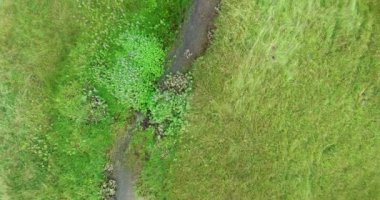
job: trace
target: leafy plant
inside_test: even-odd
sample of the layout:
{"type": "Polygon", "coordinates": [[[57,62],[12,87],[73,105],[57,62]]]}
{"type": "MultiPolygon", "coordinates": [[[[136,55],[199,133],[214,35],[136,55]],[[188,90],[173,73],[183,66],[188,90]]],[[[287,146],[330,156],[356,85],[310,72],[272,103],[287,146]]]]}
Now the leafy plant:
{"type": "Polygon", "coordinates": [[[187,100],[191,87],[192,80],[190,75],[176,74],[168,75],[165,80],[159,89],[157,89],[149,108],[152,123],[156,125],[156,129],[159,136],[171,136],[175,135],[180,131],[184,124],[184,116],[189,106],[187,100]]]}
{"type": "Polygon", "coordinates": [[[183,123],[184,114],[187,108],[186,95],[176,95],[174,92],[161,92],[156,94],[154,98],[150,109],[152,118],[152,122],[157,125],[157,132],[160,136],[167,135],[173,135],[178,133],[183,123]]]}
{"type": "Polygon", "coordinates": [[[135,30],[130,30],[120,36],[116,43],[119,48],[115,53],[112,65],[108,68],[96,68],[95,72],[98,78],[94,80],[107,89],[121,102],[125,102],[132,109],[145,111],[154,94],[154,83],[161,75],[163,71],[162,63],[165,55],[162,49],[160,42],[156,39],[143,34],[135,30]]]}
{"type": "Polygon", "coordinates": [[[167,184],[166,180],[169,172],[169,166],[173,161],[176,150],[179,134],[185,126],[185,113],[188,109],[189,105],[187,100],[191,90],[192,80],[190,75],[175,74],[167,77],[160,87],[156,89],[153,97],[149,103],[148,107],[150,123],[154,129],[150,128],[143,133],[138,132],[132,140],[132,145],[128,153],[132,155],[134,163],[139,163],[134,166],[140,175],[137,182],[138,186],[138,192],[148,199],[165,199],[166,192],[161,192],[166,190],[167,184]],[[160,140],[155,140],[157,138],[160,140]]]}

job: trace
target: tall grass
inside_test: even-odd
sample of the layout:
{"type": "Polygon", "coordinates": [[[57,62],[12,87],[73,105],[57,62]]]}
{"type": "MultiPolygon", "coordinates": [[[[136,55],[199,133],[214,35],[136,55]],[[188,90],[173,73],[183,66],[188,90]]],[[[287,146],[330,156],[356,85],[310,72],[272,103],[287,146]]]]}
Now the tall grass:
{"type": "Polygon", "coordinates": [[[17,1],[4,1],[1,10],[0,24],[1,28],[0,33],[0,84],[1,92],[0,105],[1,109],[0,113],[1,161],[0,165],[6,175],[11,175],[11,179],[5,179],[9,187],[8,194],[15,199],[25,198],[30,199],[35,198],[39,188],[45,187],[42,183],[46,178],[44,165],[49,157],[49,151],[46,147],[46,132],[51,129],[51,123],[47,113],[50,103],[49,94],[50,80],[60,62],[67,56],[68,50],[74,43],[77,28],[71,19],[72,12],[68,13],[68,10],[73,9],[73,5],[68,2],[52,1],[31,1],[22,6],[25,2],[17,1]]]}
{"type": "Polygon", "coordinates": [[[192,110],[189,115],[190,124],[179,145],[178,157],[171,168],[169,199],[376,199],[380,196],[379,155],[380,78],[379,43],[379,4],[374,1],[353,1],[349,0],[333,1],[271,1],[227,0],[222,2],[222,12],[217,24],[216,40],[206,56],[199,60],[195,68],[195,92],[192,103],[192,110]]]}

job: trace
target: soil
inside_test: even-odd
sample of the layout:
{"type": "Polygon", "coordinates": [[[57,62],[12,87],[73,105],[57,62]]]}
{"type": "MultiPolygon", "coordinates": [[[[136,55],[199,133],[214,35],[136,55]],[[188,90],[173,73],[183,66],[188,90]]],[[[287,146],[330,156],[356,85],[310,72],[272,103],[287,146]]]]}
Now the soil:
{"type": "MultiPolygon", "coordinates": [[[[169,56],[170,63],[167,68],[166,74],[173,73],[184,73],[188,72],[193,62],[204,53],[212,40],[213,34],[215,28],[214,24],[214,20],[218,14],[219,10],[220,0],[194,0],[193,7],[190,13],[190,15],[183,27],[181,36],[178,41],[178,45],[169,56]]],[[[127,168],[126,156],[125,153],[129,146],[129,142],[138,123],[139,122],[144,121],[144,117],[140,113],[136,113],[136,119],[127,130],[124,135],[120,137],[112,149],[111,156],[112,165],[111,169],[106,170],[106,174],[108,174],[108,178],[107,182],[112,182],[116,181],[116,193],[107,199],[124,200],[129,200],[142,199],[136,197],[134,189],[133,171],[127,168]]]]}

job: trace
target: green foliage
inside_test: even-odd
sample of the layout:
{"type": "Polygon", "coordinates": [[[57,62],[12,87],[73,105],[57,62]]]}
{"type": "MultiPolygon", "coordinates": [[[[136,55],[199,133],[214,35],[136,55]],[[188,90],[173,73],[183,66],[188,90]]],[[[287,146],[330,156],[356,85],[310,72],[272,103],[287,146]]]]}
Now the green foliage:
{"type": "Polygon", "coordinates": [[[150,152],[149,156],[149,160],[144,163],[143,170],[141,171],[139,179],[137,183],[138,189],[139,194],[140,194],[147,199],[168,199],[168,175],[170,167],[173,161],[174,156],[176,152],[175,145],[176,139],[167,137],[154,145],[150,152]]]}
{"type": "Polygon", "coordinates": [[[157,131],[160,136],[172,136],[179,133],[180,129],[183,127],[184,121],[184,115],[187,108],[187,95],[178,95],[172,92],[159,92],[154,96],[153,101],[150,106],[151,122],[157,125],[157,131]]]}
{"type": "Polygon", "coordinates": [[[124,0],[104,1],[70,0],[66,1],[34,0],[26,2],[18,0],[4,0],[0,9],[0,165],[0,171],[6,175],[7,190],[5,195],[12,199],[98,199],[100,195],[100,185],[103,180],[103,168],[107,158],[107,152],[117,131],[124,128],[126,107],[132,106],[141,109],[146,109],[150,98],[154,96],[153,81],[157,79],[162,71],[162,59],[164,55],[164,49],[168,49],[175,37],[176,28],[183,17],[182,11],[171,12],[182,2],[151,1],[154,8],[145,7],[145,1],[124,0]],[[131,50],[139,50],[137,58],[127,57],[131,50]],[[138,24],[132,19],[144,18],[144,24],[138,24]],[[149,27],[158,21],[166,26],[149,27]],[[133,73],[129,79],[123,78],[129,73],[133,73]],[[133,88],[129,90],[124,89],[127,84],[133,88]],[[102,83],[118,83],[111,86],[102,83]],[[137,27],[132,30],[125,32],[131,27],[137,27]],[[135,42],[126,41],[134,38],[135,42]],[[144,17],[141,15],[153,15],[144,17]]]}
{"type": "Polygon", "coordinates": [[[157,90],[151,102],[150,101],[149,109],[151,117],[151,122],[157,126],[157,132],[159,136],[174,136],[178,134],[185,125],[184,117],[185,119],[185,114],[188,109],[189,105],[187,100],[190,92],[191,92],[191,77],[189,74],[185,76],[186,75],[174,74],[176,75],[171,75],[166,78],[160,89],[157,90]]]}
{"type": "Polygon", "coordinates": [[[154,91],[154,83],[161,75],[163,71],[163,59],[165,55],[159,42],[153,37],[145,36],[133,30],[129,30],[129,31],[121,35],[115,44],[119,47],[117,51],[113,52],[114,58],[112,65],[107,68],[95,68],[96,77],[95,82],[111,91],[114,96],[121,102],[126,103],[131,108],[137,110],[146,111],[148,103],[152,99],[154,91]]]}
{"type": "Polygon", "coordinates": [[[128,161],[135,163],[133,167],[139,174],[137,186],[138,192],[147,199],[163,199],[167,198],[167,190],[168,186],[167,179],[170,165],[173,161],[176,151],[176,146],[178,139],[186,124],[185,115],[189,106],[187,101],[191,90],[191,75],[174,74],[167,77],[160,88],[156,90],[154,95],[148,105],[149,122],[154,129],[151,128],[144,132],[139,132],[134,135],[132,139],[132,143],[128,152],[132,159],[128,161]]]}
{"type": "Polygon", "coordinates": [[[105,88],[109,92],[117,99],[118,104],[126,106],[131,110],[142,112],[149,116],[150,122],[155,129],[149,129],[145,135],[138,133],[132,144],[131,155],[138,154],[133,160],[133,167],[137,172],[141,173],[138,189],[143,196],[161,197],[163,195],[160,191],[164,185],[161,181],[165,180],[168,173],[168,167],[171,162],[175,152],[173,148],[176,141],[185,124],[184,115],[188,108],[187,98],[191,89],[191,79],[190,75],[183,75],[179,74],[168,76],[160,88],[156,87],[156,82],[163,72],[163,63],[164,53],[158,40],[153,37],[145,35],[135,29],[130,29],[127,33],[122,33],[118,40],[112,41],[110,45],[116,47],[107,52],[105,50],[104,58],[97,56],[98,62],[91,67],[93,75],[92,80],[95,85],[105,88]],[[162,140],[152,140],[157,136],[162,139],[164,135],[166,137],[162,140]],[[100,61],[105,61],[107,67],[103,66],[100,61]],[[166,154],[171,151],[170,155],[166,154]]]}
{"type": "Polygon", "coordinates": [[[133,20],[139,29],[154,35],[154,36],[162,41],[166,48],[171,48],[171,45],[175,40],[179,31],[179,28],[185,16],[187,8],[188,8],[191,2],[190,0],[179,0],[175,1],[161,0],[149,0],[147,1],[138,1],[135,6],[139,8],[139,13],[135,15],[133,20]]]}

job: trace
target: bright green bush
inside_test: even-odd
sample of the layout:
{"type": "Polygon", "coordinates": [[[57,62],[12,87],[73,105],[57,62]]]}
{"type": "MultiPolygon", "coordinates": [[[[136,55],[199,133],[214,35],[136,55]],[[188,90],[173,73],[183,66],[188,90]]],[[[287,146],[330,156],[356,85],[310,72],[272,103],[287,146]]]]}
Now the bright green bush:
{"type": "Polygon", "coordinates": [[[120,36],[118,40],[116,40],[117,50],[114,54],[114,57],[109,68],[96,68],[95,70],[97,79],[95,81],[99,83],[109,91],[121,102],[125,103],[130,108],[136,110],[146,111],[149,103],[153,97],[155,89],[154,90],[155,81],[160,77],[163,72],[163,61],[165,54],[159,41],[153,37],[148,36],[138,32],[139,31],[128,31],[120,36]]]}
{"type": "Polygon", "coordinates": [[[168,76],[159,89],[156,83],[163,73],[163,61],[165,54],[160,43],[157,38],[143,33],[135,28],[122,34],[115,40],[111,42],[110,46],[115,46],[109,52],[105,51],[106,59],[105,65],[98,64],[93,67],[95,73],[93,77],[96,85],[103,87],[116,98],[121,105],[126,105],[129,109],[138,111],[150,115],[151,121],[156,127],[156,131],[159,136],[172,136],[179,132],[184,123],[183,120],[187,106],[186,99],[190,90],[191,80],[189,76],[179,74],[168,76]]]}

